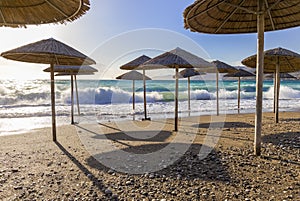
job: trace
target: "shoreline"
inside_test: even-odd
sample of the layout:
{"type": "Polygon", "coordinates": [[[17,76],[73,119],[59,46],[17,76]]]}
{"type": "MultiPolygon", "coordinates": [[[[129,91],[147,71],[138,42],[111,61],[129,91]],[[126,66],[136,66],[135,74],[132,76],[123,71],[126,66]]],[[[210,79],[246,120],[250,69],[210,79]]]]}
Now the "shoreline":
{"type": "MultiPolygon", "coordinates": [[[[114,122],[89,126],[85,124],[58,126],[57,131],[58,143],[52,143],[51,128],[38,129],[25,134],[1,136],[0,158],[3,162],[0,168],[0,200],[14,200],[51,199],[60,200],[65,199],[118,200],[130,200],[134,199],[159,200],[225,200],[295,200],[299,199],[300,185],[300,158],[300,129],[298,125],[300,118],[300,113],[294,112],[281,112],[278,125],[274,123],[273,113],[264,113],[262,133],[263,134],[262,157],[253,156],[254,114],[226,115],[224,125],[219,136],[210,135],[216,140],[216,144],[207,156],[201,160],[196,156],[204,146],[204,142],[211,117],[207,116],[183,118],[179,127],[184,135],[184,141],[190,132],[196,134],[187,150],[173,163],[154,172],[139,174],[133,174],[117,171],[110,168],[100,160],[115,152],[107,150],[92,153],[93,144],[85,144],[89,142],[100,142],[111,143],[116,148],[132,154],[148,154],[162,149],[172,142],[179,148],[183,147],[181,141],[175,141],[177,133],[172,132],[173,124],[172,118],[162,122],[158,120],[152,122],[131,121],[137,128],[123,124],[118,125],[114,122]],[[161,131],[149,138],[149,131],[162,124],[161,131]],[[131,129],[139,132],[127,133],[131,129]],[[123,128],[129,130],[121,133],[123,128]]],[[[151,161],[151,157],[143,160],[151,161]]]]}
{"type": "MultiPolygon", "coordinates": [[[[4,118],[0,119],[0,122],[2,122],[2,133],[0,130],[0,136],[16,135],[25,134],[32,131],[37,130],[35,129],[51,128],[51,116],[46,116],[44,117],[24,117],[8,118],[4,118]],[[15,130],[11,130],[13,126],[15,130]],[[18,125],[19,127],[14,126],[18,125]]],[[[141,121],[144,117],[144,112],[138,112],[135,114],[121,114],[117,117],[113,115],[109,116],[105,114],[102,119],[98,120],[96,116],[80,116],[74,115],[75,122],[82,123],[86,124],[92,122],[92,123],[111,122],[136,121],[141,121]]],[[[186,110],[184,111],[179,111],[179,118],[196,117],[200,116],[202,117],[214,115],[215,111],[205,112],[190,111],[186,110]]],[[[148,113],[148,116],[155,120],[168,119],[173,118],[174,115],[172,111],[166,114],[164,113],[148,113]]],[[[57,126],[61,126],[70,125],[70,116],[57,116],[57,126]]],[[[239,115],[236,110],[229,110],[227,111],[220,111],[220,115],[239,115]]],[[[240,112],[241,115],[253,114],[255,113],[254,109],[244,109],[242,108],[240,112]]],[[[286,110],[279,113],[291,112],[298,113],[293,109],[289,110],[285,109],[286,110]]],[[[263,113],[272,113],[270,108],[263,110],[263,113]]]]}

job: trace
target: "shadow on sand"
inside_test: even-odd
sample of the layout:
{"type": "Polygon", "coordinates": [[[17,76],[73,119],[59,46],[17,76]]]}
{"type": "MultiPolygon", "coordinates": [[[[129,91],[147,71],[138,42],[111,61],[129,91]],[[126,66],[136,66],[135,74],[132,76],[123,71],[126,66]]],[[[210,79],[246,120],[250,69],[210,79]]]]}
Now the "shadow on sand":
{"type": "Polygon", "coordinates": [[[262,141],[265,143],[270,143],[277,146],[288,147],[294,149],[300,149],[300,133],[298,132],[289,132],[285,133],[271,134],[262,136],[262,141]]]}
{"type": "Polygon", "coordinates": [[[262,139],[263,143],[269,143],[277,147],[273,148],[276,149],[276,153],[273,154],[268,156],[264,156],[264,158],[269,159],[276,160],[288,163],[294,164],[300,166],[300,164],[298,161],[299,155],[294,153],[299,153],[300,147],[300,133],[298,132],[289,132],[285,133],[271,134],[262,136],[262,139]]]}
{"type": "Polygon", "coordinates": [[[204,123],[196,124],[192,125],[192,127],[197,128],[250,128],[255,127],[251,124],[250,124],[242,122],[212,122],[210,123],[204,123]]]}
{"type": "MultiPolygon", "coordinates": [[[[186,180],[200,179],[208,181],[216,181],[229,182],[231,179],[227,171],[227,168],[224,162],[221,161],[221,155],[215,150],[204,145],[198,144],[191,144],[193,145],[178,143],[171,144],[175,147],[174,151],[179,150],[183,150],[184,148],[188,149],[180,155],[176,160],[172,160],[173,155],[171,153],[167,155],[169,157],[162,160],[166,161],[173,161],[166,166],[162,166],[156,162],[161,161],[161,158],[155,158],[145,154],[144,159],[140,164],[135,164],[135,167],[146,165],[152,166],[157,165],[151,168],[157,177],[167,177],[170,179],[188,179],[186,180]],[[200,159],[198,155],[201,150],[211,150],[204,159],[200,159]],[[147,163],[144,162],[147,160],[147,163]]],[[[116,167],[123,165],[126,166],[126,165],[130,166],[131,161],[129,160],[134,160],[136,155],[137,156],[141,157],[142,153],[137,154],[133,157],[129,157],[128,160],[125,157],[123,162],[118,161],[118,151],[112,152],[105,152],[96,154],[87,159],[87,163],[92,167],[97,169],[103,165],[98,166],[103,158],[115,158],[115,163],[111,166],[116,167]]],[[[163,149],[165,147],[169,145],[165,143],[158,144],[150,144],[135,146],[131,146],[120,150],[129,154],[132,153],[132,150],[152,150],[158,152],[159,148],[163,149]]],[[[127,169],[125,172],[130,174],[130,170],[127,169]]],[[[151,171],[145,171],[148,172],[153,172],[151,171]]]]}
{"type": "MultiPolygon", "coordinates": [[[[62,152],[78,167],[90,181],[92,181],[95,186],[101,191],[104,193],[105,193],[105,191],[104,189],[108,188],[102,183],[101,178],[98,178],[90,171],[79,161],[77,160],[75,156],[74,156],[62,145],[58,142],[55,142],[55,143],[62,152]]],[[[107,168],[100,164],[98,164],[99,166],[98,165],[99,170],[107,169],[107,168]]]]}

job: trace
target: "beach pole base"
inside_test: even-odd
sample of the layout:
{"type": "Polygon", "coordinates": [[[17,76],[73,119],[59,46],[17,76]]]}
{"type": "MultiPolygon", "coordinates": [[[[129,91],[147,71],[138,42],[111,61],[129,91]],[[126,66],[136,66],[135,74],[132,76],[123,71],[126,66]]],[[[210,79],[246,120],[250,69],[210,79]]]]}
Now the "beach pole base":
{"type": "Polygon", "coordinates": [[[147,118],[142,118],[142,121],[151,121],[151,118],[149,117],[147,118]]]}

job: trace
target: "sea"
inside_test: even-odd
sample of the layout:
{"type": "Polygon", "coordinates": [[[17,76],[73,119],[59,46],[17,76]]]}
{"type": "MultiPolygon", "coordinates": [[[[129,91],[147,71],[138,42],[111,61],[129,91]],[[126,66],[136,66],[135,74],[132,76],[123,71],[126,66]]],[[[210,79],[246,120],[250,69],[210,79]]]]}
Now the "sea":
{"type": "MultiPolygon", "coordinates": [[[[135,108],[133,111],[133,82],[124,80],[77,80],[78,96],[78,105],[77,103],[75,90],[74,89],[75,104],[74,109],[75,121],[79,123],[92,123],[113,121],[136,120],[144,119],[143,89],[143,81],[135,81],[135,108]]],[[[50,80],[0,80],[0,135],[7,135],[23,133],[36,128],[51,127],[50,80]]],[[[188,107],[188,89],[187,80],[183,79],[179,81],[179,117],[216,114],[217,107],[216,94],[216,80],[191,80],[190,87],[190,111],[188,107]]],[[[154,119],[174,117],[174,100],[175,80],[150,80],[146,82],[147,112],[147,117],[154,119]]],[[[71,88],[70,80],[56,80],[55,83],[57,125],[70,124],[71,106],[71,88]]],[[[219,105],[221,114],[234,114],[238,112],[237,107],[238,82],[235,80],[219,80],[219,105]]],[[[280,111],[300,111],[300,80],[282,80],[280,90],[280,111]]],[[[255,80],[241,80],[241,113],[251,113],[255,112],[255,80]]],[[[265,80],[263,84],[263,112],[273,111],[273,99],[274,93],[273,80],[265,80]]]]}

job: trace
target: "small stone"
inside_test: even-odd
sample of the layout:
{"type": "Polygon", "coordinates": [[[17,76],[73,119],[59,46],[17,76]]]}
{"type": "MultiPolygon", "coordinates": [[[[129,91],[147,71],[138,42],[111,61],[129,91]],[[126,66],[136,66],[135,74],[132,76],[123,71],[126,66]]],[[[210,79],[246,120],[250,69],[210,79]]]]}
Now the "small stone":
{"type": "Polygon", "coordinates": [[[113,192],[109,189],[106,189],[105,192],[106,195],[111,195],[112,193],[113,192]]]}
{"type": "Polygon", "coordinates": [[[111,198],[115,200],[119,199],[118,198],[118,195],[117,194],[113,194],[111,198]]]}
{"type": "Polygon", "coordinates": [[[20,186],[16,186],[15,185],[14,190],[20,190],[24,187],[20,186]]]}
{"type": "Polygon", "coordinates": [[[15,169],[10,170],[13,172],[11,173],[15,173],[19,171],[19,170],[14,168],[15,169]]]}

